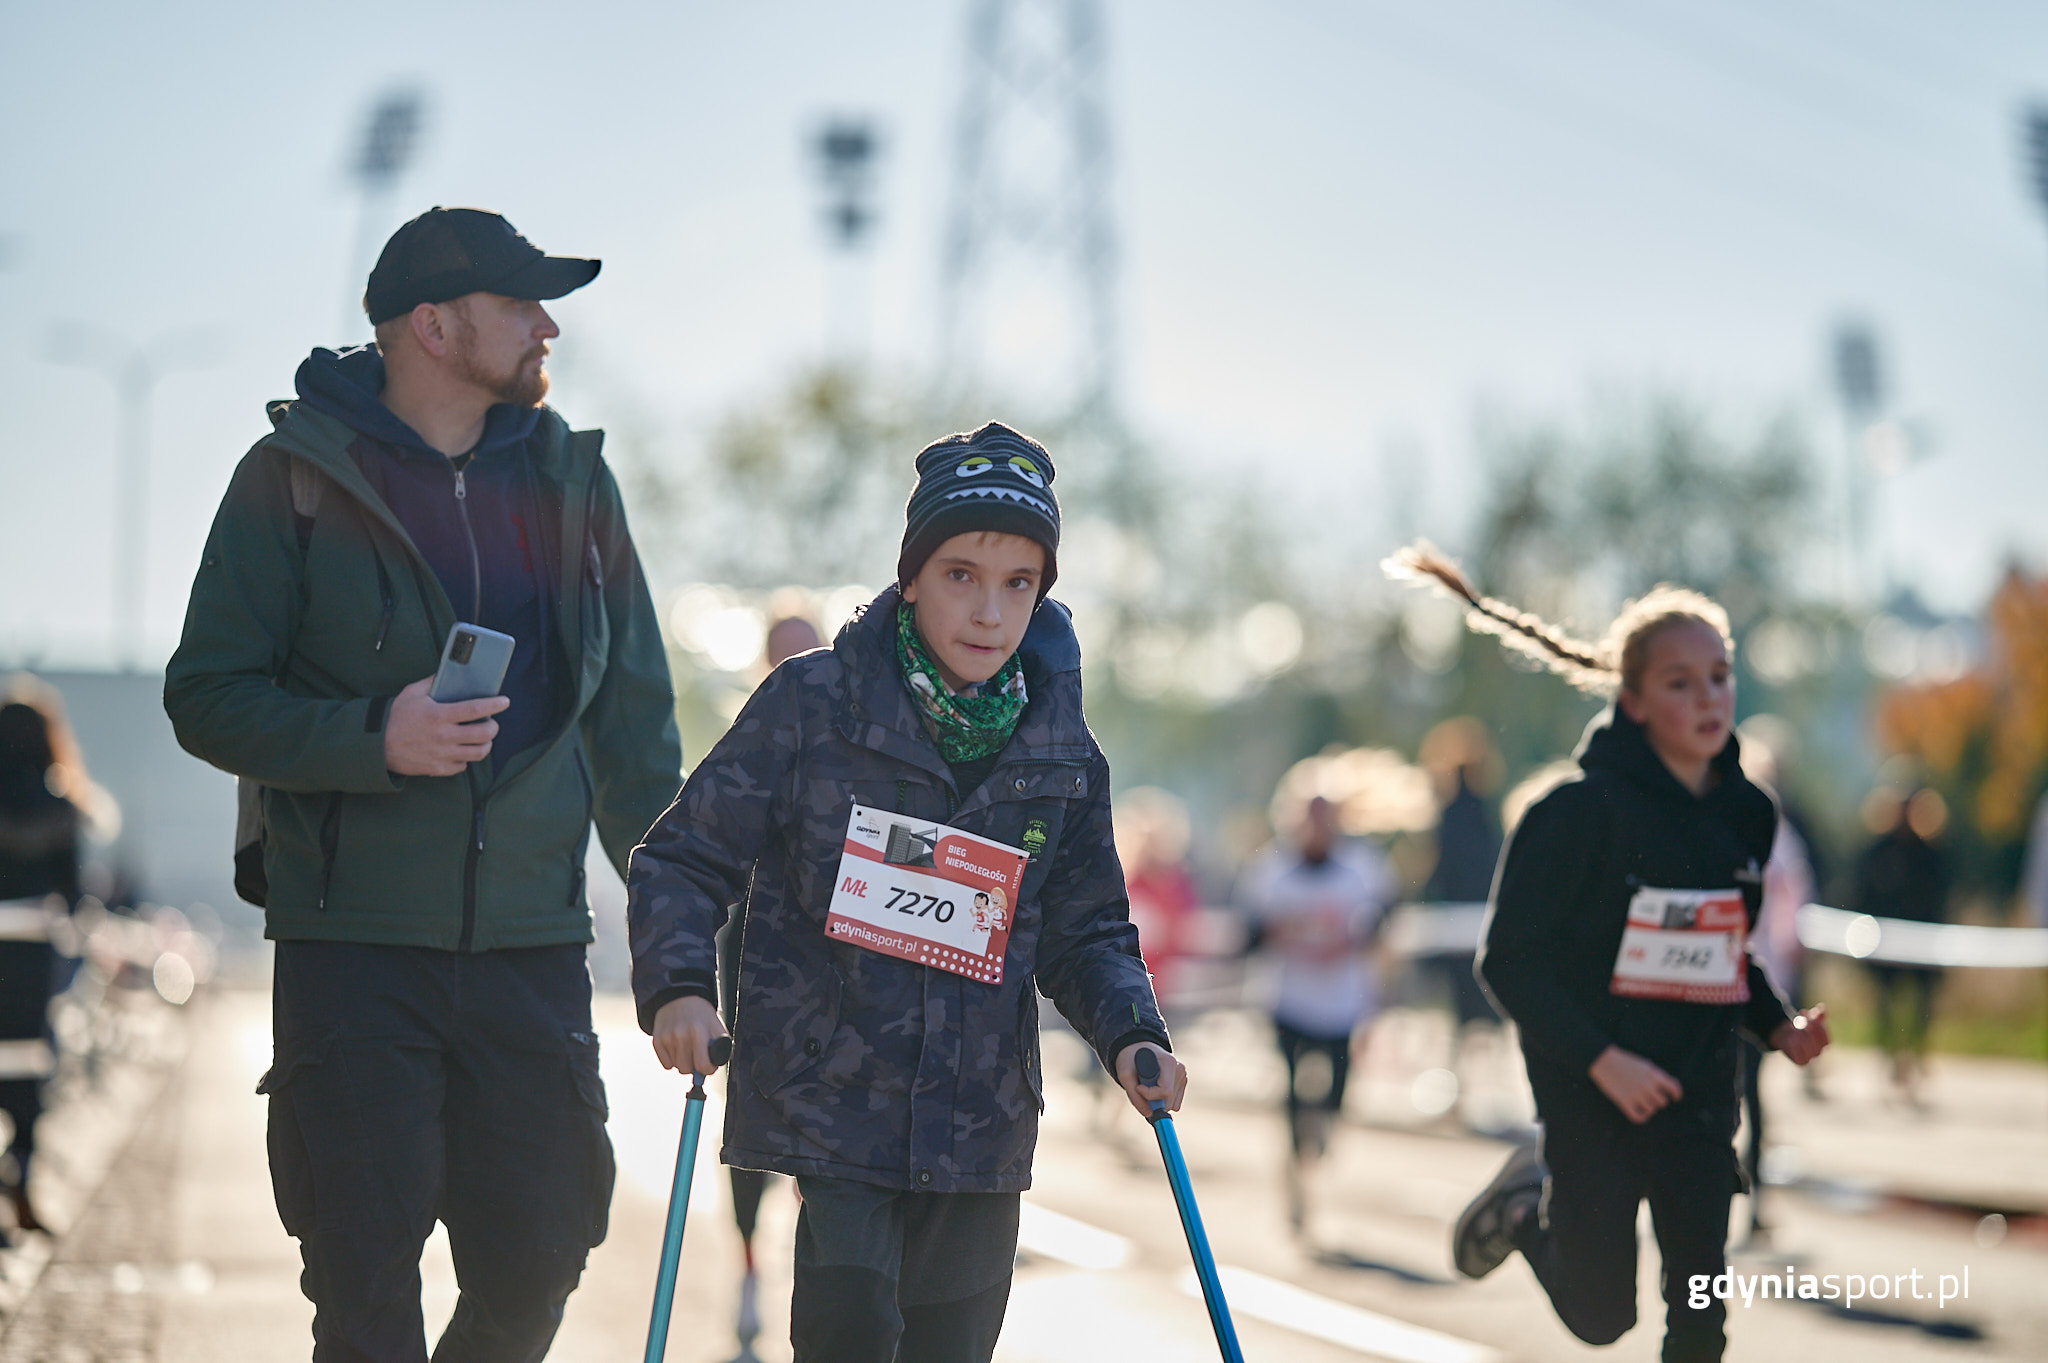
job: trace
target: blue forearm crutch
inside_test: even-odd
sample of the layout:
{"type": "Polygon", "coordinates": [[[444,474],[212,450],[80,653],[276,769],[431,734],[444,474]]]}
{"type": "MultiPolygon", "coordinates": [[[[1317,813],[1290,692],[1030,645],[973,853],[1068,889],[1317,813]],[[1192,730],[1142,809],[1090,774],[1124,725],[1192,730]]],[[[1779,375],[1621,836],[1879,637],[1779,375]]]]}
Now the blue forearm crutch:
{"type": "MultiPolygon", "coordinates": [[[[1171,1118],[1162,1099],[1151,1099],[1149,1118],[1160,1148],[1217,1342],[1224,1363],[1243,1363],[1243,1358],[1171,1118]]],[[[1152,1050],[1141,1046],[1133,1060],[1138,1082],[1145,1087],[1156,1087],[1159,1077],[1158,1059],[1152,1050]]]]}
{"type": "MultiPolygon", "coordinates": [[[[667,1218],[644,1363],[661,1363],[665,1351],[682,1241],[706,1095],[701,1074],[694,1073],[688,1094],[667,1218]]],[[[719,1037],[710,1042],[710,1058],[714,1069],[728,1063],[733,1045],[729,1037],[719,1037]]]]}

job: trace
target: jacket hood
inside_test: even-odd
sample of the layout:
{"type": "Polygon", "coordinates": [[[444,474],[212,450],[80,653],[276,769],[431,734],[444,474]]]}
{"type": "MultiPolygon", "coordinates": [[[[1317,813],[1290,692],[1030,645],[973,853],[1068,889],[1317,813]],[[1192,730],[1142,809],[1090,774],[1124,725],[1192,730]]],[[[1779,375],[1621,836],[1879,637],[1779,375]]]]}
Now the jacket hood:
{"type": "MultiPolygon", "coordinates": [[[[1086,755],[1095,749],[1081,710],[1080,651],[1068,609],[1049,597],[1038,604],[1019,649],[1031,699],[1019,728],[1017,742],[1043,756],[1086,755]]],[[[839,630],[832,650],[858,681],[854,689],[865,694],[866,712],[877,718],[891,715],[890,726],[905,735],[924,733],[895,655],[894,616],[901,597],[894,584],[884,590],[839,630]]]]}
{"type": "MultiPolygon", "coordinates": [[[[1606,770],[1621,776],[1647,792],[1690,799],[1696,798],[1680,783],[1650,745],[1642,725],[1628,717],[1617,704],[1612,704],[1588,724],[1574,756],[1584,771],[1606,770]]],[[[1747,783],[1741,768],[1739,742],[1732,730],[1723,748],[1709,763],[1717,778],[1716,790],[1747,783]]]]}
{"type": "MultiPolygon", "coordinates": [[[[1060,602],[1047,597],[1039,602],[1018,649],[1026,671],[1027,686],[1065,672],[1079,671],[1081,661],[1078,640],[1072,625],[1071,612],[1060,602]]],[[[881,651],[894,670],[894,619],[901,597],[900,588],[892,584],[845,623],[835,638],[834,648],[860,640],[881,651]]]]}
{"type": "MultiPolygon", "coordinates": [[[[338,352],[316,347],[295,373],[295,386],[301,400],[314,409],[340,421],[356,432],[402,452],[439,461],[445,457],[381,402],[379,397],[385,382],[385,363],[373,343],[338,352]]],[[[480,456],[519,443],[532,434],[539,419],[540,409],[500,402],[487,411],[483,433],[474,452],[480,456]]]]}

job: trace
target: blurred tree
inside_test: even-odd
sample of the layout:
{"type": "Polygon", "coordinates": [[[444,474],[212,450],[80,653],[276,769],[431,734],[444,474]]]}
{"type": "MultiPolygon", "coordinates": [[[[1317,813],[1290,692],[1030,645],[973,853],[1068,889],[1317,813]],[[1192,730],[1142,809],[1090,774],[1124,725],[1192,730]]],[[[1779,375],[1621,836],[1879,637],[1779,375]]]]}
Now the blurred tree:
{"type": "Polygon", "coordinates": [[[1944,682],[1897,685],[1882,693],[1875,708],[1876,737],[1885,751],[1913,758],[1959,816],[1952,826],[1952,843],[1959,860],[1959,887],[2009,899],[2017,884],[2032,812],[2048,787],[2048,577],[2032,577],[2013,566],[1992,595],[1985,612],[1990,648],[1980,667],[1965,676],[1944,682]]]}
{"type": "MultiPolygon", "coordinates": [[[[1748,435],[1732,434],[1692,403],[1666,393],[1603,407],[1583,429],[1555,423],[1482,424],[1481,443],[1489,469],[1488,490],[1469,539],[1474,548],[1469,560],[1483,588],[1598,641],[1622,601],[1665,581],[1706,591],[1728,609],[1739,638],[1769,611],[1795,608],[1811,596],[1796,574],[1812,530],[1812,454],[1797,424],[1780,415],[1748,435]]],[[[1436,712],[1492,716],[1512,769],[1522,771],[1569,750],[1598,704],[1554,678],[1527,677],[1528,665],[1487,638],[1466,636],[1459,642],[1451,685],[1436,712]]]]}

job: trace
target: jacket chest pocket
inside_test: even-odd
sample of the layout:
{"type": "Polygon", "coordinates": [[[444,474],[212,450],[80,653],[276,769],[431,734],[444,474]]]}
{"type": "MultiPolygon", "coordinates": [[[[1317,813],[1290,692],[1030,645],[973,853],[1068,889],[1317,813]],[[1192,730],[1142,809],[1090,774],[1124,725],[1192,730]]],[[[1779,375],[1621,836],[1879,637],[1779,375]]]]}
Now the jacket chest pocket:
{"type": "Polygon", "coordinates": [[[807,776],[800,797],[800,823],[788,845],[797,874],[793,892],[809,917],[823,923],[845,853],[852,813],[857,805],[884,815],[904,816],[920,825],[946,823],[946,792],[930,777],[891,778],[880,776],[854,779],[807,776]]]}
{"type": "Polygon", "coordinates": [[[991,781],[991,804],[973,831],[1022,850],[1031,858],[1025,877],[1024,900],[1032,900],[1056,852],[1071,813],[1090,795],[1089,769],[1082,764],[1043,763],[1005,768],[991,781]]]}

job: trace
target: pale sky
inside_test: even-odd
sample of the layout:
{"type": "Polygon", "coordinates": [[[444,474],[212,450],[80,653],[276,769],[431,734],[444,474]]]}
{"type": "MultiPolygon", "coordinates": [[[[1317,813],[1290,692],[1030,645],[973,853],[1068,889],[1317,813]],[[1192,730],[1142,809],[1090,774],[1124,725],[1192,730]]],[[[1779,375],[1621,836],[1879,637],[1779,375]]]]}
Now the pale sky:
{"type": "MultiPolygon", "coordinates": [[[[1105,6],[1127,406],[1165,456],[1203,474],[1252,479],[1384,538],[1389,450],[1419,469],[1420,527],[1456,546],[1473,511],[1473,415],[1482,405],[1571,420],[1602,392],[1668,388],[1698,397],[1737,424],[1790,408],[1834,440],[1824,343],[1839,317],[1865,316],[1881,337],[1899,411],[1927,422],[1939,450],[1884,489],[1886,541],[1901,573],[1941,606],[1974,606],[2008,553],[2048,564],[2048,222],[2022,168],[2020,110],[2048,93],[2048,6],[1846,0],[1462,0],[1431,6],[1325,0],[1114,0],[1105,6]]],[[[341,325],[368,261],[352,261],[359,207],[344,168],[375,95],[402,80],[428,93],[424,140],[378,232],[434,203],[496,207],[548,251],[604,257],[600,280],[563,303],[557,405],[579,426],[637,413],[678,444],[767,392],[825,346],[827,268],[804,137],[831,112],[873,115],[888,138],[870,288],[875,362],[914,376],[935,356],[938,259],[965,42],[965,0],[638,4],[32,5],[13,2],[0,29],[0,239],[0,661],[102,662],[110,621],[114,408],[105,379],[48,362],[53,326],[79,320],[144,340],[198,326],[213,338],[180,354],[206,367],[165,376],[154,410],[144,658],[159,662],[172,646],[205,529],[227,477],[310,346],[362,338],[341,325]]]]}

